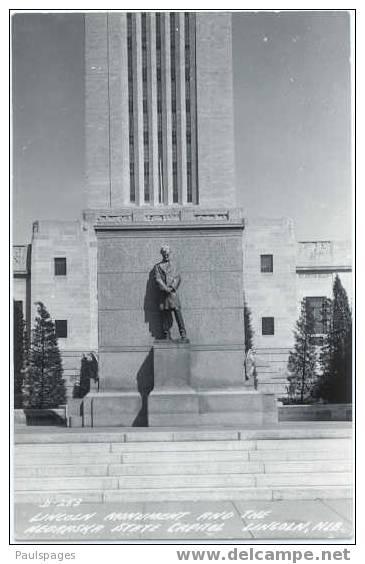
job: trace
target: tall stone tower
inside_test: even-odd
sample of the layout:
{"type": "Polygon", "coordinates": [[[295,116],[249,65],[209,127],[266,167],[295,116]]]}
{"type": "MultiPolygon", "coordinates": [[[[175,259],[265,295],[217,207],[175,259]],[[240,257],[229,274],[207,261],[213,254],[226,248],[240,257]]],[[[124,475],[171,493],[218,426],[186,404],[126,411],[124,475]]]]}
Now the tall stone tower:
{"type": "Polygon", "coordinates": [[[126,206],[200,205],[210,207],[235,206],[232,74],[231,18],[230,14],[166,13],[110,13],[85,15],[86,131],[86,159],[88,208],[116,208],[126,206]]]}
{"type": "Polygon", "coordinates": [[[223,13],[121,13],[87,14],[85,19],[86,131],[86,161],[88,208],[85,213],[97,234],[98,325],[100,369],[100,392],[88,394],[84,402],[84,425],[210,425],[244,422],[256,423],[275,420],[272,399],[257,393],[244,379],[243,252],[243,220],[235,198],[231,34],[231,16],[223,13]],[[153,267],[160,259],[159,250],[167,242],[182,275],[181,296],[189,343],[161,342],[161,314],[158,308],[157,288],[153,276],[153,267]]]}

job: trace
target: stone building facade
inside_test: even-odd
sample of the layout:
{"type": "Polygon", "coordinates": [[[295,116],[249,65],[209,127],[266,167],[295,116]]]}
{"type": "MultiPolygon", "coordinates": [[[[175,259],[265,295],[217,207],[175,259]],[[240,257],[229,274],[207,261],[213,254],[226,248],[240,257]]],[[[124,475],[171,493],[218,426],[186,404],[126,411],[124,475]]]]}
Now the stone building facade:
{"type": "MultiPolygon", "coordinates": [[[[259,382],[262,389],[273,390],[280,394],[286,387],[286,367],[289,351],[293,344],[293,331],[302,298],[316,298],[331,297],[334,278],[338,273],[351,301],[352,295],[352,269],[351,244],[345,241],[326,241],[296,242],[292,220],[283,218],[276,220],[260,218],[247,220],[243,244],[244,284],[245,299],[251,311],[259,382]],[[262,334],[270,332],[263,325],[263,318],[273,318],[273,334],[262,334]],[[272,255],[272,260],[261,258],[272,255]]],[[[59,338],[69,396],[79,379],[81,357],[83,353],[94,352],[98,354],[96,243],[93,231],[85,220],[71,222],[35,222],[31,245],[14,247],[14,267],[13,298],[21,304],[25,317],[30,324],[34,314],[33,303],[43,300],[53,319],[67,322],[67,336],[59,338]],[[66,274],[55,275],[55,259],[66,259],[66,274]]]]}
{"type": "MultiPolygon", "coordinates": [[[[30,330],[35,314],[35,302],[43,302],[56,324],[59,346],[61,350],[65,377],[67,385],[68,396],[72,396],[74,385],[78,382],[82,352],[98,351],[97,324],[96,264],[96,243],[92,239],[92,233],[79,221],[38,221],[33,224],[32,242],[28,249],[29,263],[27,281],[29,289],[25,297],[24,288],[20,284],[19,273],[15,262],[13,294],[14,302],[23,301],[23,314],[30,330]]],[[[19,256],[19,250],[26,247],[14,247],[14,257],[19,256]]]]}

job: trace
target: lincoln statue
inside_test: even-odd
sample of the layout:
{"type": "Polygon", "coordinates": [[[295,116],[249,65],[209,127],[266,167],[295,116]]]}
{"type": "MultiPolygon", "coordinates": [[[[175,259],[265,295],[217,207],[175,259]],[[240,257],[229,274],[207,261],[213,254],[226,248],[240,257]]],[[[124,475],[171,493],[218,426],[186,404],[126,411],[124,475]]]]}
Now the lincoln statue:
{"type": "Polygon", "coordinates": [[[181,339],[186,341],[186,331],[182,314],[180,300],[177,291],[181,282],[181,277],[175,266],[170,260],[170,249],[168,245],[163,245],[160,250],[162,257],[162,261],[156,264],[154,268],[154,276],[156,283],[160,290],[159,308],[162,314],[162,323],[164,339],[171,339],[170,331],[173,322],[172,317],[172,312],[174,313],[181,339]]]}

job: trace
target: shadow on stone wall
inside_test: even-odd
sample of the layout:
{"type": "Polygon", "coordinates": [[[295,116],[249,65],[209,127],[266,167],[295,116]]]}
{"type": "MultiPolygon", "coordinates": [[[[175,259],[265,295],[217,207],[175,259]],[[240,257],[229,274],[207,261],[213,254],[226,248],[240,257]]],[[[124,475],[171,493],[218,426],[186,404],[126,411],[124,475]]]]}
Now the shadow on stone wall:
{"type": "Polygon", "coordinates": [[[148,427],[148,397],[153,388],[154,384],[153,363],[153,349],[151,349],[137,373],[137,387],[142,399],[142,403],[141,408],[132,425],[134,427],[148,427]]]}
{"type": "Polygon", "coordinates": [[[144,302],[144,308],[145,322],[148,323],[149,329],[150,334],[156,339],[161,339],[163,336],[161,315],[159,309],[160,291],[156,284],[154,277],[153,269],[149,272],[149,276],[147,281],[144,302]]]}

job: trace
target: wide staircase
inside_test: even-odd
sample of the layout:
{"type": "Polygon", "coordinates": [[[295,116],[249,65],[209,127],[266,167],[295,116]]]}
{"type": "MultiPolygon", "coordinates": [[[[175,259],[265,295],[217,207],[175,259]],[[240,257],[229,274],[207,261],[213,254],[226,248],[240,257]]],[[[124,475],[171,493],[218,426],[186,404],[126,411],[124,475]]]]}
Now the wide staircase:
{"type": "Polygon", "coordinates": [[[36,503],[77,498],[85,502],[113,502],[187,500],[263,500],[337,498],[348,498],[352,496],[352,452],[351,423],[333,423],[280,424],[274,429],[218,430],[179,429],[175,430],[130,429],[87,430],[59,429],[37,430],[23,429],[15,432],[15,502],[36,503]]]}

